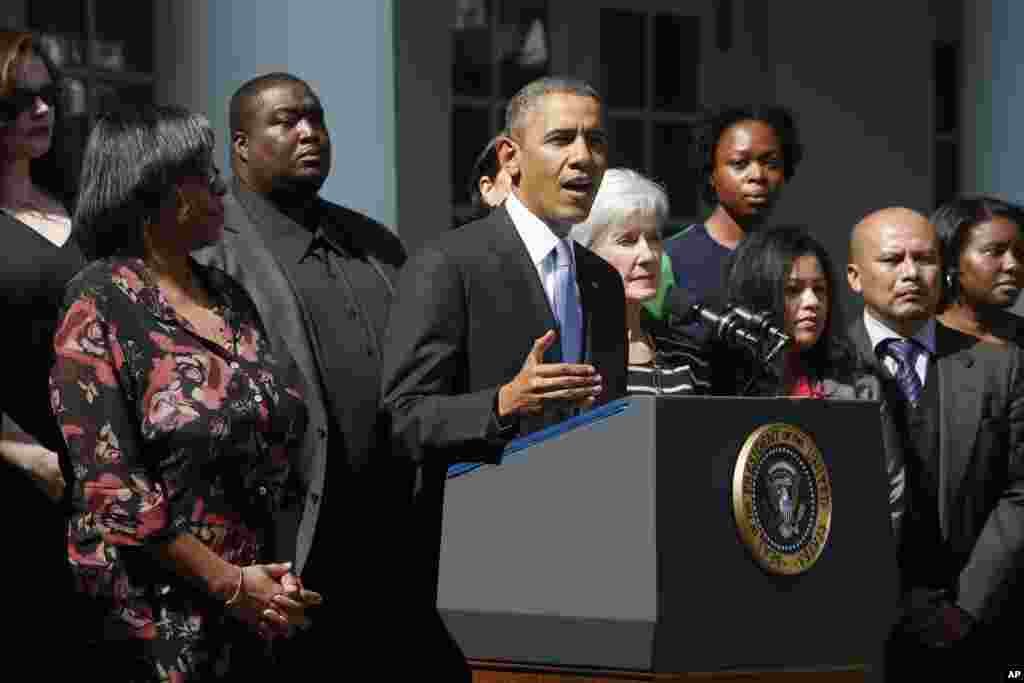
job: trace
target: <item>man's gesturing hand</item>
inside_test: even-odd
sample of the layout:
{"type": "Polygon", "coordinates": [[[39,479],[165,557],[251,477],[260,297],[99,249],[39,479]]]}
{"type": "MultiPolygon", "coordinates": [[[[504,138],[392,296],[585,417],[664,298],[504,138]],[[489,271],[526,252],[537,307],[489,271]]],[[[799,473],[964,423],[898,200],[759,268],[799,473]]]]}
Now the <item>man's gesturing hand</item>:
{"type": "Polygon", "coordinates": [[[567,363],[543,364],[543,355],[558,336],[554,330],[550,330],[536,340],[521,369],[513,380],[500,388],[498,396],[498,408],[499,418],[514,414],[539,414],[547,401],[568,401],[576,403],[585,408],[593,404],[602,391],[602,379],[593,366],[586,364],[571,364],[567,363]]]}

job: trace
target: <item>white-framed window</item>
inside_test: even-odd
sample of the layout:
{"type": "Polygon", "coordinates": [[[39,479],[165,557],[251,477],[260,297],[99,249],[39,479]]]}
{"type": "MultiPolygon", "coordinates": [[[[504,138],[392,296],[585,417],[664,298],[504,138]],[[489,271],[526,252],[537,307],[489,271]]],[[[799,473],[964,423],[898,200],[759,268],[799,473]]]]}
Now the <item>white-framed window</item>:
{"type": "Polygon", "coordinates": [[[592,83],[604,97],[610,140],[610,165],[631,167],[666,185],[672,206],[671,227],[676,228],[696,218],[700,210],[697,185],[689,160],[691,131],[703,108],[703,83],[716,25],[716,3],[705,1],[681,3],[664,0],[589,0],[585,4],[566,0],[457,0],[453,23],[451,141],[453,217],[456,222],[469,213],[468,181],[473,162],[486,143],[502,128],[506,102],[522,85],[545,74],[562,74],[579,77],[592,83]]]}

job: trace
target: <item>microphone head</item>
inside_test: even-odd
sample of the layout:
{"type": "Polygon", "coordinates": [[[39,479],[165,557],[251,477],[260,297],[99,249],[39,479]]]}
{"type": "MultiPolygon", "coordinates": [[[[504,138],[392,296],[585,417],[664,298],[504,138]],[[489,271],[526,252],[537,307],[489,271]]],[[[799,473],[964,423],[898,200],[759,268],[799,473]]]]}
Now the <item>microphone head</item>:
{"type": "Polygon", "coordinates": [[[685,289],[678,286],[671,286],[667,291],[664,302],[665,309],[670,313],[672,323],[684,326],[700,321],[704,324],[714,324],[722,314],[724,299],[720,293],[710,293],[698,299],[685,289]],[[710,321],[701,320],[710,317],[710,321]]]}

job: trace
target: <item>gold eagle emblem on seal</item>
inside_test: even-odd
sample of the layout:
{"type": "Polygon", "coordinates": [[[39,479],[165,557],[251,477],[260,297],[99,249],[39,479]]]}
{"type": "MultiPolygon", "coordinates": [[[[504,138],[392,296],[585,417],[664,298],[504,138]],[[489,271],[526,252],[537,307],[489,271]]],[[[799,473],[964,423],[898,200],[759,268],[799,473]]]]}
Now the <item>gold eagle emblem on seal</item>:
{"type": "Polygon", "coordinates": [[[740,537],[758,563],[771,574],[794,575],[805,572],[813,566],[821,556],[829,537],[832,515],[832,491],[829,473],[820,450],[809,435],[797,427],[782,423],[774,423],[760,427],[749,435],[741,449],[734,469],[732,492],[733,512],[740,537]]]}

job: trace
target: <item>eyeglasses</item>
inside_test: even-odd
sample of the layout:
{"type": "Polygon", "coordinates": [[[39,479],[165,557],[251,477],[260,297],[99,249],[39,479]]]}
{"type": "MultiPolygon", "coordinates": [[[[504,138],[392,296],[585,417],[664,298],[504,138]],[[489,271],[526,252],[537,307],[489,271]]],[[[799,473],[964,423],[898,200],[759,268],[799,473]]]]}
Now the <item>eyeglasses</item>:
{"type": "Polygon", "coordinates": [[[61,89],[57,84],[52,83],[38,89],[20,88],[15,88],[11,95],[0,99],[0,123],[10,123],[22,113],[30,109],[35,105],[37,98],[42,100],[48,107],[54,107],[58,100],[61,89]]]}

